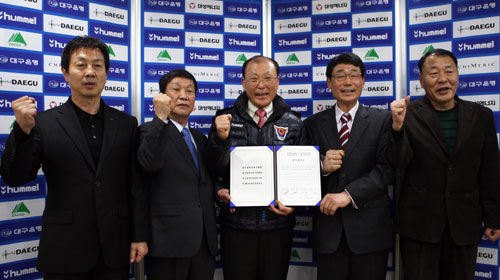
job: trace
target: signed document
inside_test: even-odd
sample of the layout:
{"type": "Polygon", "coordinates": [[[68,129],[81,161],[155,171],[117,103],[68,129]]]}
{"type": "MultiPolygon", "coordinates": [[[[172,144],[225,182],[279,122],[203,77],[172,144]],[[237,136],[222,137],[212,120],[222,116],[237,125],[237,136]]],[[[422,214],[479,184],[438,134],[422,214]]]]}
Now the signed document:
{"type": "Polygon", "coordinates": [[[230,190],[232,207],[253,206],[269,206],[277,200],[287,206],[310,206],[319,205],[321,198],[320,167],[319,150],[314,146],[243,146],[241,147],[232,147],[230,157],[230,190]]]}

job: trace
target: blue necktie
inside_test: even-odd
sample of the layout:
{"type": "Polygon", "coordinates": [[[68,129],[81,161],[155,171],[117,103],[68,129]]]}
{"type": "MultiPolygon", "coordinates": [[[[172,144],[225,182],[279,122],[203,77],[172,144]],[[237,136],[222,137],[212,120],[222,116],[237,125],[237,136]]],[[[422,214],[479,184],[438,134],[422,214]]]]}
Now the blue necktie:
{"type": "Polygon", "coordinates": [[[199,172],[199,164],[196,150],[191,138],[190,134],[187,128],[183,128],[182,131],[182,133],[184,137],[184,139],[190,151],[196,166],[199,172]]]}

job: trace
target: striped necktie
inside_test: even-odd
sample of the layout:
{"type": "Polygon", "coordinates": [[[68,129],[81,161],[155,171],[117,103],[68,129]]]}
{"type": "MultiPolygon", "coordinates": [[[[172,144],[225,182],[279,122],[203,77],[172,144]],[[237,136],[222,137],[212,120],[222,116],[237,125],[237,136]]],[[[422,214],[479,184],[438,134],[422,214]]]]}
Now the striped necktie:
{"type": "Polygon", "coordinates": [[[351,115],[348,113],[344,113],[341,117],[341,121],[342,125],[340,130],[339,132],[341,145],[343,150],[345,150],[349,137],[350,133],[349,132],[349,128],[347,124],[350,119],[351,119],[351,115]]]}

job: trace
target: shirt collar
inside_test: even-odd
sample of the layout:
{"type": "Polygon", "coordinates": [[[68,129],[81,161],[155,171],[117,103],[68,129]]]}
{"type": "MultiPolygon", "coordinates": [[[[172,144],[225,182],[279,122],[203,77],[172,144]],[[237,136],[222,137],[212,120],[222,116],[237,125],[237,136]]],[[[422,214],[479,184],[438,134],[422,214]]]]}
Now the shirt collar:
{"type": "Polygon", "coordinates": [[[357,101],[354,107],[348,112],[344,112],[337,106],[335,106],[335,110],[336,122],[339,123],[341,118],[344,113],[348,113],[351,115],[351,119],[350,122],[353,122],[356,114],[359,107],[359,101],[357,101]]]}
{"type": "MultiPolygon", "coordinates": [[[[253,118],[256,114],[256,112],[259,108],[252,104],[250,100],[248,100],[247,111],[249,115],[253,118]]],[[[269,105],[263,108],[262,108],[265,112],[266,110],[266,118],[267,118],[272,114],[273,110],[273,103],[272,101],[269,105]]]]}
{"type": "Polygon", "coordinates": [[[96,117],[102,119],[104,119],[104,107],[105,105],[102,99],[101,98],[99,108],[97,113],[93,115],[83,110],[79,107],[69,98],[69,101],[72,106],[73,107],[78,118],[78,119],[82,120],[81,119],[89,118],[91,116],[96,117]]]}

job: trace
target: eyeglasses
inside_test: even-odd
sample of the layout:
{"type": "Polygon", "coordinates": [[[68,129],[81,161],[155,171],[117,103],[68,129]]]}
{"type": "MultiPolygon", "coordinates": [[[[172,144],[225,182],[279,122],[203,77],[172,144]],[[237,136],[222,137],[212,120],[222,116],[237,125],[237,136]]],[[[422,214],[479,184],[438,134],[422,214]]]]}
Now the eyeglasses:
{"type": "Polygon", "coordinates": [[[361,73],[359,72],[352,72],[348,74],[344,72],[342,72],[332,75],[332,78],[336,80],[337,81],[343,81],[345,80],[348,75],[350,79],[352,81],[359,81],[361,78],[361,73]]]}
{"type": "Polygon", "coordinates": [[[275,81],[277,79],[277,75],[276,77],[272,77],[268,76],[269,77],[258,78],[254,77],[250,78],[245,78],[246,82],[252,85],[256,85],[262,81],[262,82],[264,85],[268,85],[275,81]]]}

